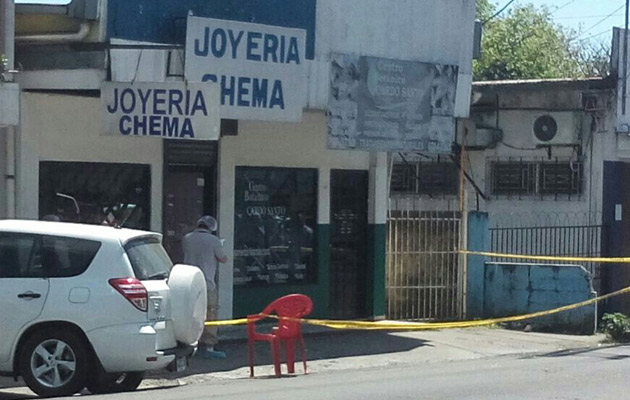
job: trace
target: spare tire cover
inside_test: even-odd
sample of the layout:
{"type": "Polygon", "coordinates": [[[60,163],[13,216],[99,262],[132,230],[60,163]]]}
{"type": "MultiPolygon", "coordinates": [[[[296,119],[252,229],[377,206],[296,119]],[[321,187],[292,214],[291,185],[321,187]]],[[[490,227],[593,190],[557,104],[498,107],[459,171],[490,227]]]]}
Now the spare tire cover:
{"type": "Polygon", "coordinates": [[[197,343],[203,331],[206,318],[207,300],[205,277],[200,269],[194,266],[178,264],[172,268],[168,281],[168,285],[170,290],[170,299],[173,323],[176,340],[189,345],[193,345],[197,343]]]}

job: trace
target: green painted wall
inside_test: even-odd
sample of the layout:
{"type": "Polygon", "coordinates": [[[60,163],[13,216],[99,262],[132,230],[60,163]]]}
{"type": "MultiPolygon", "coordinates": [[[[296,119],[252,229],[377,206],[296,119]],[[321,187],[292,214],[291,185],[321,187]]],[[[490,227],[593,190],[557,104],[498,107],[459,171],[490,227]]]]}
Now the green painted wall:
{"type": "Polygon", "coordinates": [[[368,251],[367,302],[366,309],[369,315],[373,317],[384,317],[385,313],[385,284],[386,236],[386,224],[370,224],[368,227],[368,251]]]}
{"type": "MultiPolygon", "coordinates": [[[[312,284],[287,285],[264,287],[235,287],[233,304],[234,310],[234,318],[239,318],[259,312],[268,304],[277,298],[292,293],[300,293],[310,296],[314,303],[314,311],[311,317],[316,318],[327,318],[331,315],[330,304],[330,267],[329,224],[317,225],[317,257],[318,273],[317,282],[312,284]]],[[[385,315],[385,265],[386,243],[386,224],[370,224],[368,228],[367,258],[366,283],[366,312],[368,317],[381,317],[385,315]]]]}
{"type": "Polygon", "coordinates": [[[233,308],[234,319],[244,317],[249,314],[254,314],[259,312],[268,304],[274,300],[287,294],[298,293],[307,295],[314,301],[314,310],[310,317],[317,318],[327,318],[329,315],[330,281],[329,224],[322,224],[317,226],[316,233],[317,264],[318,268],[317,282],[310,284],[283,285],[264,287],[234,287],[233,308]]]}

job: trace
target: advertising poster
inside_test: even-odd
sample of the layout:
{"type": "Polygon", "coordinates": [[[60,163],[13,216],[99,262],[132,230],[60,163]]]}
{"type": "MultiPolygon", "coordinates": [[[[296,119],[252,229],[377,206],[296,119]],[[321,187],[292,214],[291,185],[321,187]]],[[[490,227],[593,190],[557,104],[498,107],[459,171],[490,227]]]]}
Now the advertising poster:
{"type": "Polygon", "coordinates": [[[328,149],[350,149],[374,151],[423,151],[433,153],[450,153],[455,133],[455,121],[453,117],[458,70],[456,66],[435,64],[370,57],[334,54],[331,61],[330,86],[328,106],[328,149]]]}
{"type": "Polygon", "coordinates": [[[236,170],[235,203],[234,285],[239,286],[266,285],[293,283],[306,283],[314,281],[316,272],[314,248],[315,244],[317,186],[317,170],[301,168],[263,168],[239,167],[236,170]]]}

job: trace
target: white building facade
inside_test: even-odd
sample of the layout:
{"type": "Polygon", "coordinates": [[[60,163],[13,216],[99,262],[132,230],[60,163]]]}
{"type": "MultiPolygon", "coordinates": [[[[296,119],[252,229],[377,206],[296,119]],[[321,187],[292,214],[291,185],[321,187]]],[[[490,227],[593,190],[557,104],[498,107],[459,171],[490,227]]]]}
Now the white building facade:
{"type": "MultiPolygon", "coordinates": [[[[15,206],[5,202],[3,215],[35,220],[53,212],[70,221],[116,224],[163,232],[165,244],[175,261],[181,261],[180,239],[203,213],[216,215],[229,259],[219,270],[220,314],[223,319],[259,311],[265,304],[284,294],[299,292],[313,297],[316,315],[341,318],[380,317],[384,315],[385,226],[387,215],[390,153],[385,152],[327,149],[330,55],[343,54],[456,66],[458,71],[453,118],[467,118],[470,100],[474,5],[472,0],[413,1],[302,0],[278,10],[226,0],[212,6],[196,0],[169,2],[75,0],[67,6],[18,5],[16,20],[16,59],[23,69],[16,77],[21,89],[19,124],[14,145],[3,140],[15,150],[15,206]],[[220,115],[220,134],[212,141],[169,139],[147,136],[103,135],[101,92],[104,82],[159,84],[189,80],[184,61],[191,59],[186,40],[186,23],[190,16],[224,21],[226,39],[235,44],[237,29],[261,30],[259,53],[243,53],[247,59],[275,47],[270,31],[288,29],[304,35],[300,70],[288,68],[281,74],[306,77],[284,93],[294,92],[300,114],[298,120],[259,113],[234,119],[221,118],[224,108],[208,107],[207,112],[220,115]]],[[[173,113],[179,98],[165,98],[169,106],[154,106],[155,113],[173,113]]],[[[255,91],[255,85],[238,89],[255,91]]]]}

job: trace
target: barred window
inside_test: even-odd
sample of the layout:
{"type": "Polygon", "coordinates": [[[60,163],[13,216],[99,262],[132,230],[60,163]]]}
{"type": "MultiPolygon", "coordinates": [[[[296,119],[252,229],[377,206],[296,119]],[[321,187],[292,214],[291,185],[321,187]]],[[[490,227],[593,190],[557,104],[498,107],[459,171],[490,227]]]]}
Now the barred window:
{"type": "Polygon", "coordinates": [[[581,195],[583,187],[583,163],[579,161],[519,161],[509,160],[507,161],[494,161],[490,163],[490,172],[491,191],[493,195],[504,196],[536,196],[581,195]]]}
{"type": "Polygon", "coordinates": [[[582,191],[583,176],[582,163],[544,163],[540,164],[540,172],[539,176],[540,184],[540,194],[580,194],[582,191]]]}
{"type": "Polygon", "coordinates": [[[536,183],[536,164],[532,162],[493,162],[491,168],[493,190],[493,194],[502,195],[529,195],[535,193],[536,183]]]}
{"type": "Polygon", "coordinates": [[[393,167],[391,182],[391,191],[395,193],[408,193],[432,195],[454,195],[458,193],[458,170],[456,165],[451,162],[432,162],[417,162],[395,163],[393,167]]]}

